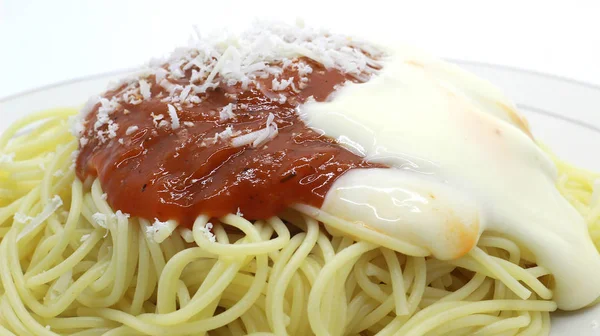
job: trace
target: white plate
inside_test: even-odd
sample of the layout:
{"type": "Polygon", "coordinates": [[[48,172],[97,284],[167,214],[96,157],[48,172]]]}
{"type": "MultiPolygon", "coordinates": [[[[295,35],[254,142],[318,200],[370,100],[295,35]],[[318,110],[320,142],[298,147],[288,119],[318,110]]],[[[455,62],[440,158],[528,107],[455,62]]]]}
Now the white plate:
{"type": "MultiPolygon", "coordinates": [[[[528,119],[535,136],[548,145],[560,156],[576,164],[600,172],[600,87],[563,78],[545,75],[523,70],[472,62],[452,61],[491,81],[505,90],[528,119]]],[[[124,72],[116,72],[53,85],[0,100],[0,133],[10,124],[24,114],[53,107],[76,106],[84,103],[88,97],[102,91],[110,80],[115,80],[122,76],[124,72]]],[[[600,335],[600,305],[588,309],[568,313],[562,312],[553,313],[551,336],[565,336],[578,335],[583,336],[600,335]]],[[[590,281],[600,281],[600,279],[590,279],[590,281]]]]}

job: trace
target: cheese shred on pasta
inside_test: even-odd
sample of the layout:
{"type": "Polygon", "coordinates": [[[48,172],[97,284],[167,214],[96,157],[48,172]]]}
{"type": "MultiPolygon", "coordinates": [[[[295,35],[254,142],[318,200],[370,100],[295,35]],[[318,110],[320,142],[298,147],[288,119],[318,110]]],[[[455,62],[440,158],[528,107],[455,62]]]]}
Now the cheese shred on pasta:
{"type": "MultiPolygon", "coordinates": [[[[177,228],[177,223],[147,220],[133,217],[109,207],[98,180],[85,184],[76,178],[73,163],[78,144],[68,129],[68,117],[78,113],[73,109],[56,109],[29,116],[15,123],[0,138],[0,335],[265,335],[548,335],[550,327],[550,313],[558,307],[552,300],[552,277],[546,269],[536,265],[527,249],[501,236],[486,232],[472,251],[457,260],[442,261],[426,256],[426,251],[408,241],[401,241],[344,221],[312,207],[297,204],[277,217],[250,222],[240,214],[229,214],[215,221],[203,216],[197,218],[191,230],[177,228]]],[[[560,174],[558,188],[588,222],[590,235],[598,248],[600,242],[600,198],[593,184],[600,176],[571,166],[555,158],[560,174]]]]}

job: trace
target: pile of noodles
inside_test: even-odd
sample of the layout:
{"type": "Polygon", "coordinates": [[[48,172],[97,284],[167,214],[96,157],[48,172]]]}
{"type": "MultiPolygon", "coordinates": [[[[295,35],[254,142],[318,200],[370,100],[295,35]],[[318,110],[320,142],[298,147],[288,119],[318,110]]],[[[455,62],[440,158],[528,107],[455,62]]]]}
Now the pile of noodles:
{"type": "MultiPolygon", "coordinates": [[[[78,144],[68,131],[68,117],[78,112],[70,109],[57,109],[28,116],[12,125],[0,139],[0,335],[253,335],[475,335],[548,335],[550,326],[550,312],[557,308],[552,298],[552,277],[546,269],[537,265],[527,248],[499,235],[485,233],[471,252],[457,260],[441,261],[428,256],[425,250],[406,241],[394,239],[341,220],[314,208],[298,204],[277,217],[251,222],[240,216],[231,214],[210,222],[205,216],[197,217],[192,230],[177,228],[173,221],[158,230],[146,220],[132,217],[110,208],[97,179],[88,185],[76,179],[73,163],[78,144]]],[[[600,242],[600,199],[593,191],[594,181],[600,176],[555,160],[560,172],[558,188],[588,222],[590,234],[597,246],[600,242]]]]}

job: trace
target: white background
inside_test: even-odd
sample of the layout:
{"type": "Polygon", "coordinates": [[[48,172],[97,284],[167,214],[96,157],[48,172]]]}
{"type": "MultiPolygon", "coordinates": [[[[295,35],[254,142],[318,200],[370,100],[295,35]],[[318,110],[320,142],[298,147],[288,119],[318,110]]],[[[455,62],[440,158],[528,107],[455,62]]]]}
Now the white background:
{"type": "Polygon", "coordinates": [[[164,1],[118,0],[98,1],[52,0],[0,0],[0,98],[55,82],[136,66],[143,63],[151,57],[165,53],[175,46],[186,42],[191,32],[191,25],[197,24],[203,32],[215,27],[241,27],[257,17],[278,18],[292,23],[299,16],[308,24],[328,27],[338,32],[369,36],[374,34],[411,43],[441,56],[506,65],[559,75],[600,85],[600,1],[585,1],[386,1],[364,0],[354,3],[350,1],[242,1],[222,0],[164,1]]]}

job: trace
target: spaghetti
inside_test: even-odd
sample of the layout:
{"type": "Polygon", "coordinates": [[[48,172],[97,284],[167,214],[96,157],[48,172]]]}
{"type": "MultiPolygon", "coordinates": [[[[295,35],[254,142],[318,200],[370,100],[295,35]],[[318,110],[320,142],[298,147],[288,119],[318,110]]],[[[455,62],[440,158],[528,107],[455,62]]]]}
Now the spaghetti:
{"type": "MultiPolygon", "coordinates": [[[[159,244],[147,233],[150,223],[112,210],[103,198],[98,180],[86,188],[74,175],[71,154],[77,145],[68,133],[67,117],[77,111],[64,109],[34,114],[14,124],[1,138],[2,153],[16,153],[11,161],[1,163],[3,204],[0,214],[0,271],[2,282],[0,301],[0,335],[54,335],[59,334],[82,335],[196,335],[208,332],[217,335],[317,334],[442,335],[486,335],[496,333],[530,335],[549,334],[549,313],[557,308],[547,284],[550,279],[547,270],[535,265],[526,249],[503,237],[485,233],[476,249],[458,260],[445,261],[423,256],[424,252],[412,244],[373,234],[367,235],[354,225],[307,206],[297,206],[278,217],[251,222],[232,214],[220,218],[213,226],[215,241],[211,241],[204,231],[209,219],[202,215],[195,220],[191,236],[176,231],[159,244]],[[521,300],[510,288],[516,292],[529,291],[533,293],[528,300],[521,300]],[[101,226],[92,215],[99,212],[107,217],[101,226]],[[29,132],[21,131],[39,120],[44,123],[29,132]],[[39,142],[51,133],[53,141],[39,142]]],[[[586,218],[594,241],[598,244],[600,209],[598,198],[592,205],[593,181],[599,176],[556,160],[561,173],[558,187],[586,218]]]]}

